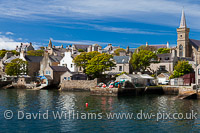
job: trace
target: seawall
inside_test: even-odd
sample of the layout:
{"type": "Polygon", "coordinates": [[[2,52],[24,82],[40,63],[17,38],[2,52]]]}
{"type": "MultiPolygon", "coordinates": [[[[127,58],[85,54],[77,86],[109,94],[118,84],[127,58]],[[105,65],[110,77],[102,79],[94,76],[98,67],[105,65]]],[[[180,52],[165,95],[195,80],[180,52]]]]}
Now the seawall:
{"type": "Polygon", "coordinates": [[[67,80],[62,82],[62,84],[60,86],[60,90],[69,91],[90,91],[90,89],[97,86],[97,79],[93,79],[95,80],[73,80],[67,81],[67,80]]]}

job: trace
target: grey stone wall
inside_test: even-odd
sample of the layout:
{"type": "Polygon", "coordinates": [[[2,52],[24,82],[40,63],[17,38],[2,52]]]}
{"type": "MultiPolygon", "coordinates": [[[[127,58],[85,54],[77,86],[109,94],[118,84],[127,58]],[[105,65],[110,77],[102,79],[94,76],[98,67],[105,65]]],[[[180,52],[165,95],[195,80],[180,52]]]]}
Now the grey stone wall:
{"type": "Polygon", "coordinates": [[[91,88],[97,86],[97,79],[93,79],[95,80],[69,80],[71,81],[66,80],[61,83],[61,88],[60,88],[61,90],[72,91],[81,90],[86,91],[90,91],[91,88]]]}

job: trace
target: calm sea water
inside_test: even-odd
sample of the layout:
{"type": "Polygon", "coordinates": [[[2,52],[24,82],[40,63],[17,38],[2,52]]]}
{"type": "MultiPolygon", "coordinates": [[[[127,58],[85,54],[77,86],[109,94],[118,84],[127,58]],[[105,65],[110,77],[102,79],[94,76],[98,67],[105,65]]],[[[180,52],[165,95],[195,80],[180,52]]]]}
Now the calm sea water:
{"type": "Polygon", "coordinates": [[[1,122],[0,126],[1,132],[71,132],[118,132],[164,132],[175,132],[173,131],[180,132],[199,131],[200,127],[200,100],[175,100],[174,97],[176,96],[156,95],[149,95],[133,97],[114,97],[92,96],[87,92],[65,92],[45,90],[38,91],[28,90],[0,90],[0,118],[1,122]],[[108,119],[106,114],[113,113],[130,113],[137,114],[141,112],[141,109],[145,113],[153,113],[155,114],[159,112],[172,113],[189,113],[193,111],[198,113],[198,119],[188,120],[176,120],[172,119],[162,120],[157,121],[155,117],[148,119],[117,119],[108,119]],[[27,113],[40,114],[38,113],[44,114],[48,109],[48,119],[39,118],[33,119],[35,118],[28,119],[25,117],[27,113]],[[74,119],[78,116],[83,116],[83,113],[89,113],[100,114],[100,116],[95,119],[88,118],[84,119],[85,117],[78,119],[74,119]],[[66,110],[67,118],[55,119],[53,113],[53,112],[58,113],[66,110]],[[9,110],[13,111],[13,118],[9,120],[4,118],[4,114],[5,110],[9,110]],[[69,110],[74,111],[75,117],[69,119],[69,110]],[[18,112],[24,112],[24,119],[21,119],[23,114],[18,112]],[[85,103],[89,104],[88,108],[86,108],[85,103]]]}

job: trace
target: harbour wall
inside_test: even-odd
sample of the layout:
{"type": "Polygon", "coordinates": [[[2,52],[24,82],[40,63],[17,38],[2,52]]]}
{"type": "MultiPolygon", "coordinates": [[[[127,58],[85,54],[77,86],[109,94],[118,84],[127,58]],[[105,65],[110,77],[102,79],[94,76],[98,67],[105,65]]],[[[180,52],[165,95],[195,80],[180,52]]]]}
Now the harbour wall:
{"type": "Polygon", "coordinates": [[[90,91],[90,89],[97,86],[97,79],[93,79],[95,80],[72,80],[66,81],[68,80],[63,81],[60,86],[60,90],[69,91],[90,91]]]}

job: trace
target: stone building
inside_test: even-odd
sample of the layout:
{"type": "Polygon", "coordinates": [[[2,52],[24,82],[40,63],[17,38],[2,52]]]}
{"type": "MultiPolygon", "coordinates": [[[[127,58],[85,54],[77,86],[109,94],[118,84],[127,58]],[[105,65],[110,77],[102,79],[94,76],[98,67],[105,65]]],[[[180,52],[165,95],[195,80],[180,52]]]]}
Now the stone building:
{"type": "Polygon", "coordinates": [[[44,75],[44,69],[49,65],[54,66],[58,66],[60,64],[60,60],[64,57],[60,56],[49,55],[49,53],[45,52],[44,55],[43,59],[40,61],[40,73],[39,71],[40,75],[44,75]]]}
{"type": "Polygon", "coordinates": [[[45,67],[44,71],[44,75],[45,77],[49,77],[51,78],[48,78],[52,80],[51,84],[58,85],[60,83],[60,79],[61,75],[67,71],[68,71],[70,70],[66,67],[62,66],[53,66],[47,65],[47,67],[45,67]]]}
{"type": "Polygon", "coordinates": [[[178,57],[176,55],[176,51],[174,50],[173,49],[171,53],[161,54],[159,54],[157,55],[158,59],[157,61],[152,61],[152,62],[149,67],[150,68],[147,68],[151,73],[155,73],[157,70],[157,74],[164,72],[168,72],[173,73],[174,69],[174,67],[178,61],[178,57]]]}
{"type": "Polygon", "coordinates": [[[28,62],[28,74],[26,74],[32,78],[32,79],[36,77],[37,76],[39,76],[40,64],[40,63],[43,58],[43,56],[34,56],[26,55],[23,50],[20,54],[19,58],[23,60],[28,62]]]}
{"type": "Polygon", "coordinates": [[[68,72],[63,73],[60,78],[61,78],[60,82],[61,80],[61,83],[66,80],[69,80],[67,81],[72,80],[87,80],[87,75],[82,73],[74,72],[66,71],[68,72]]]}
{"type": "Polygon", "coordinates": [[[52,45],[52,41],[50,39],[49,42],[48,47],[46,47],[46,51],[50,54],[48,55],[57,56],[62,56],[63,58],[65,51],[66,53],[66,48],[63,47],[63,45],[59,46],[52,45]]]}
{"type": "Polygon", "coordinates": [[[198,64],[200,64],[200,40],[190,39],[189,36],[190,28],[188,28],[186,24],[186,20],[184,11],[183,9],[182,14],[180,25],[178,29],[177,27],[177,46],[176,48],[177,52],[177,56],[183,58],[187,60],[188,59],[195,61],[198,64]]]}
{"type": "Polygon", "coordinates": [[[20,46],[16,46],[16,51],[19,52],[23,51],[26,52],[32,50],[34,50],[34,46],[33,48],[32,43],[26,44],[21,43],[21,45],[20,46]]]}
{"type": "Polygon", "coordinates": [[[105,71],[105,73],[111,76],[113,76],[117,74],[119,74],[123,72],[125,72],[129,74],[131,70],[130,71],[131,67],[129,62],[130,60],[130,56],[114,56],[113,58],[115,62],[116,66],[114,67],[109,71],[105,71]]]}

